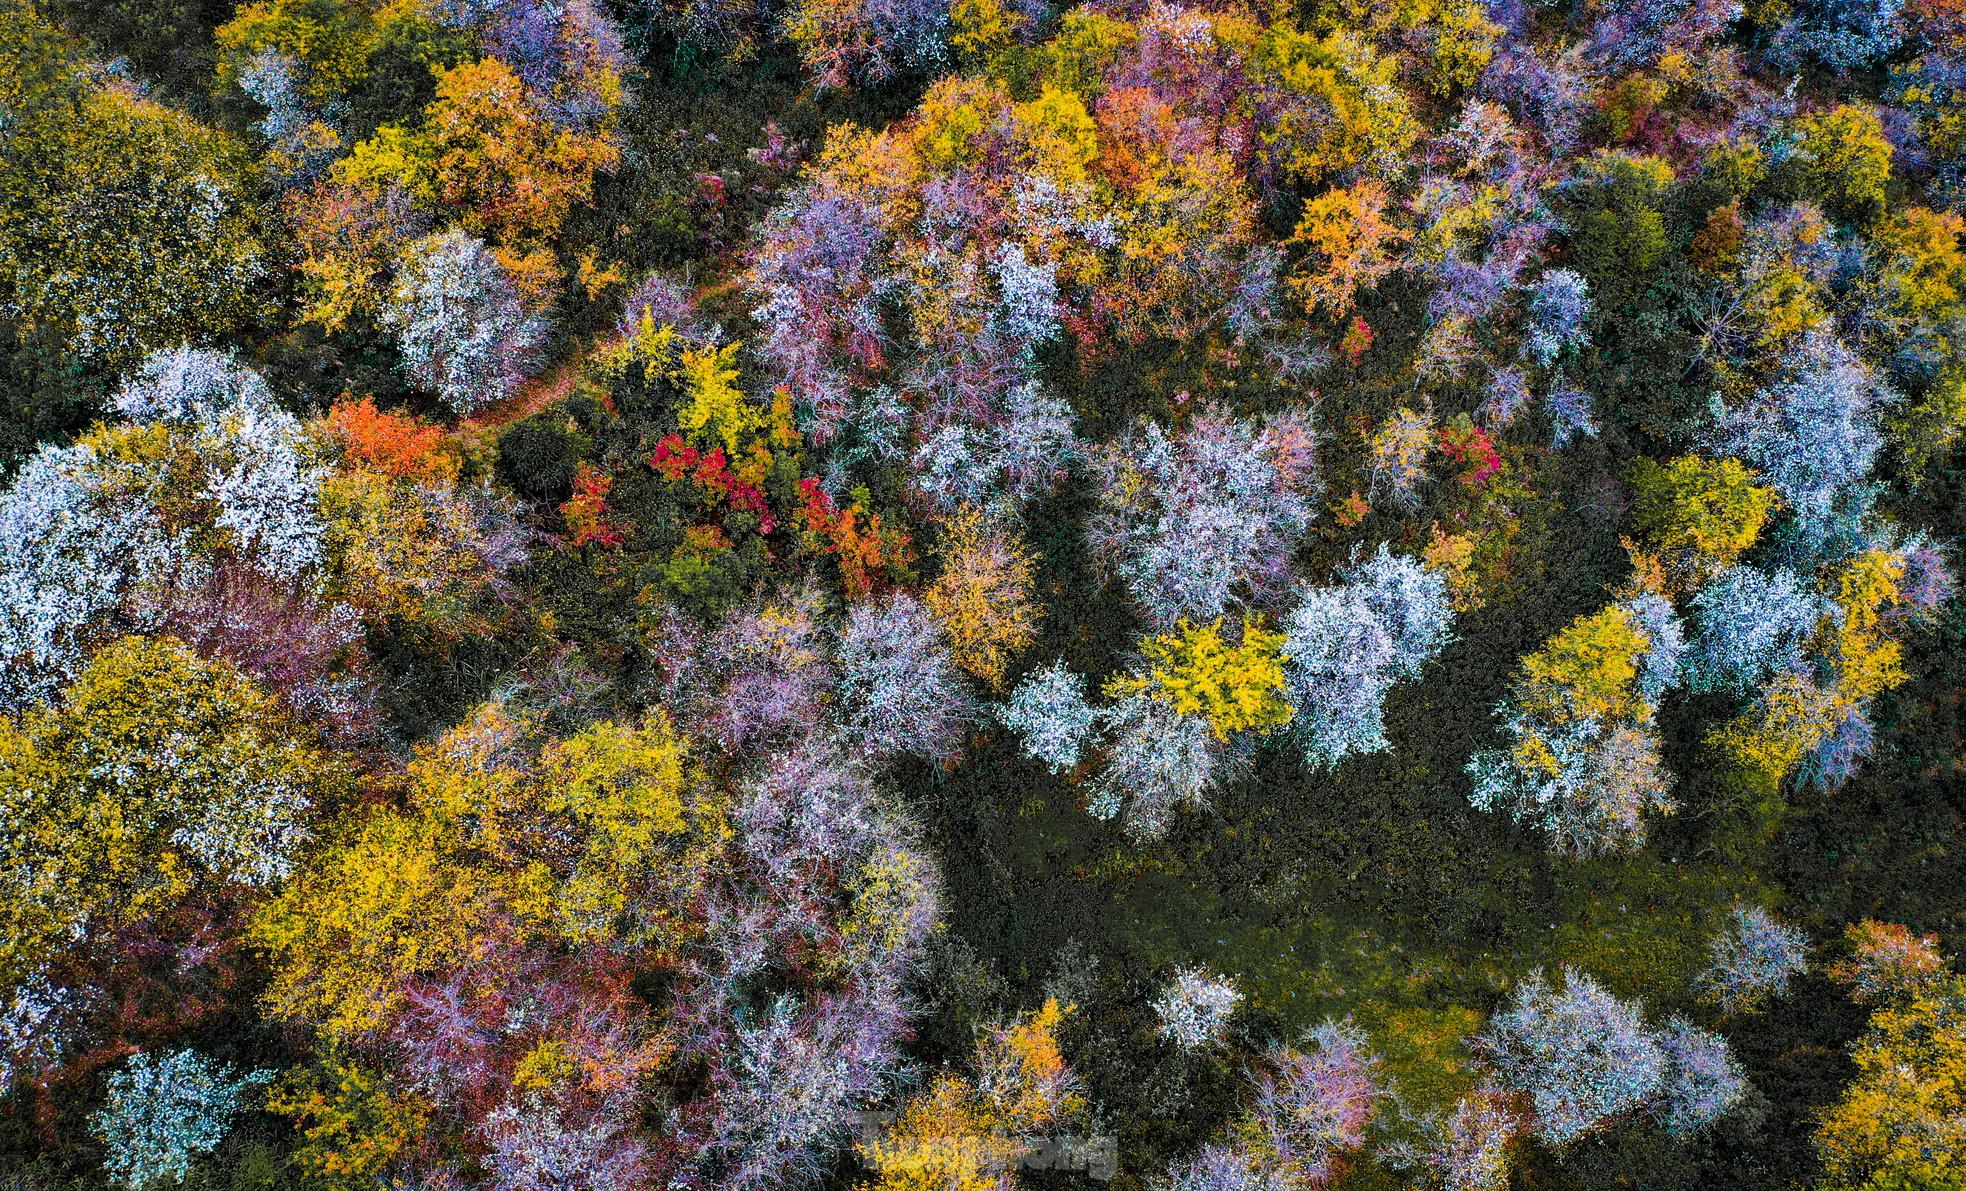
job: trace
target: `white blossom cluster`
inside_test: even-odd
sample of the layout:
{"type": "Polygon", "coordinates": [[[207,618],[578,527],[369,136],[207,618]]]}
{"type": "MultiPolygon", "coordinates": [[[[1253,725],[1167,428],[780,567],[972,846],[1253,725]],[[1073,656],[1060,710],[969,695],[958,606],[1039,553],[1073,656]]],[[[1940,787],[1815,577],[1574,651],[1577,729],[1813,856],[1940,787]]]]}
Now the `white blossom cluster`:
{"type": "MultiPolygon", "coordinates": [[[[89,634],[147,585],[196,582],[203,560],[193,548],[195,529],[167,525],[159,510],[187,502],[170,458],[137,457],[86,441],[69,447],[44,446],[24,463],[12,486],[0,495],[0,711],[43,701],[70,675],[85,650],[89,634]]],[[[216,513],[212,525],[242,562],[277,578],[296,579],[320,563],[322,528],[316,498],[324,471],[311,462],[306,437],[298,420],[277,405],[261,377],[222,354],[193,347],[154,353],[112,400],[113,408],[133,424],[163,426],[171,436],[172,458],[180,451],[193,461],[216,513]]]]}
{"type": "Polygon", "coordinates": [[[1153,1004],[1160,1021],[1160,1036],[1180,1048],[1191,1051],[1224,1043],[1231,1020],[1243,998],[1232,980],[1215,976],[1200,967],[1178,970],[1153,1004]]]}
{"type": "Polygon", "coordinates": [[[240,1076],[186,1048],[157,1055],[139,1053],[111,1077],[105,1106],[94,1117],[95,1130],[105,1145],[105,1166],[115,1184],[133,1191],[182,1183],[196,1158],[215,1150],[227,1133],[231,1119],[245,1106],[246,1094],[270,1081],[273,1072],[254,1072],[240,1076]]]}

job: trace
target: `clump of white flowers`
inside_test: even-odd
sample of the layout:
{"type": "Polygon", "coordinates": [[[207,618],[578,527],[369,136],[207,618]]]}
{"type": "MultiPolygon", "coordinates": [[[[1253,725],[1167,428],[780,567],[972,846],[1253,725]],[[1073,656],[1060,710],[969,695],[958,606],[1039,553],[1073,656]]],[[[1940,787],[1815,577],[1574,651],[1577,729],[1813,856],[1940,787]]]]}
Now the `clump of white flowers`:
{"type": "Polygon", "coordinates": [[[272,1072],[254,1072],[239,1077],[223,1064],[213,1064],[191,1050],[176,1050],[155,1057],[139,1053],[109,1079],[107,1102],[94,1119],[95,1129],[106,1147],[105,1165],[114,1183],[131,1191],[182,1183],[196,1158],[213,1151],[224,1138],[232,1117],[244,1107],[245,1094],[270,1080],[272,1072]]]}
{"type": "Polygon", "coordinates": [[[1162,1038],[1188,1051],[1225,1043],[1231,1019],[1243,998],[1231,979],[1214,976],[1204,968],[1179,969],[1153,1004],[1161,1022],[1159,1032],[1162,1038]]]}
{"type": "Polygon", "coordinates": [[[47,700],[75,670],[95,628],[144,587],[162,584],[196,585],[208,550],[221,547],[258,572],[284,580],[296,579],[320,563],[323,528],[316,499],[324,471],[312,463],[304,429],[294,416],[278,406],[263,379],[225,354],[180,347],[152,354],[114,397],[111,406],[129,421],[99,426],[72,447],[44,446],[24,463],[12,486],[0,495],[0,712],[47,700]],[[179,525],[166,509],[215,508],[209,527],[179,525]]]}

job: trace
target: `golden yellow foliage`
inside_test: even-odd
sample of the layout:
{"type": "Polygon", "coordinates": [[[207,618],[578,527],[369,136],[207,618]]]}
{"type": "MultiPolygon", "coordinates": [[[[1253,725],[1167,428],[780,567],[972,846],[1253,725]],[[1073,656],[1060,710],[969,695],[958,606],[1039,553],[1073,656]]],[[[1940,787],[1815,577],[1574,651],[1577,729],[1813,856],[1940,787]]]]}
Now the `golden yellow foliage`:
{"type": "Polygon", "coordinates": [[[1523,659],[1517,695],[1528,712],[1558,724],[1587,719],[1633,719],[1645,714],[1636,691],[1637,661],[1651,642],[1626,609],[1615,605],[1578,619],[1553,637],[1542,649],[1523,659]]]}
{"type": "Polygon", "coordinates": [[[1220,740],[1238,731],[1266,731],[1290,722],[1295,712],[1284,695],[1284,635],[1264,630],[1260,620],[1245,618],[1240,643],[1231,646],[1223,637],[1221,619],[1200,627],[1181,620],[1175,631],[1146,640],[1140,647],[1149,664],[1146,674],[1117,675],[1106,684],[1105,694],[1116,699],[1139,693],[1171,706],[1178,714],[1204,716],[1220,740]]]}
{"type": "Polygon", "coordinates": [[[316,749],[280,706],[229,662],[202,659],[171,638],[124,637],[103,648],[68,686],[59,705],[0,720],[0,879],[0,983],[17,980],[85,931],[99,936],[171,907],[195,888],[231,885],[241,890],[273,883],[286,869],[280,845],[308,828],[301,812],[340,797],[347,781],[342,767],[316,749]]]}
{"type": "Polygon", "coordinates": [[[945,524],[942,544],[943,572],[924,594],[924,601],[949,638],[953,659],[960,668],[994,686],[1001,686],[1008,661],[1034,639],[1040,608],[1032,598],[1033,562],[1010,528],[989,524],[978,510],[966,506],[945,524]]]}
{"type": "Polygon", "coordinates": [[[1688,455],[1663,465],[1643,459],[1634,467],[1634,520],[1651,544],[1666,553],[1679,580],[1694,587],[1730,565],[1757,540],[1778,499],[1773,489],[1757,483],[1758,474],[1733,457],[1712,461],[1688,455]]]}

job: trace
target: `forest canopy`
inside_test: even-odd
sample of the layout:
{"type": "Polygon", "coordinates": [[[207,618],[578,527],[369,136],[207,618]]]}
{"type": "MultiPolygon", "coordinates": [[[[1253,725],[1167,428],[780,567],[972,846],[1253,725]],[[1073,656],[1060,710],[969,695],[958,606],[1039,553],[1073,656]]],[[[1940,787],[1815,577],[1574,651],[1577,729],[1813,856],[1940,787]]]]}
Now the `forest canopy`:
{"type": "Polygon", "coordinates": [[[1388,1191],[1966,1188],[1966,610],[1954,586],[1966,501],[1966,12],[1953,0],[0,0],[0,1184],[21,1191],[1388,1191]]]}

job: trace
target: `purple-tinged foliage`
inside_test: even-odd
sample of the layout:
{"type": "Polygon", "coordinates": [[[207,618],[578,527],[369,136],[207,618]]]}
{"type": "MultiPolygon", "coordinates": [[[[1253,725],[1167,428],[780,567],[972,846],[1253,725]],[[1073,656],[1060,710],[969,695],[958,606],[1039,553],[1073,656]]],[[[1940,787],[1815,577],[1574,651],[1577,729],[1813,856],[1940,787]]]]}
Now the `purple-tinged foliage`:
{"type": "Polygon", "coordinates": [[[872,792],[864,778],[829,750],[805,746],[777,754],[766,763],[759,775],[742,786],[731,815],[739,846],[770,881],[790,883],[812,867],[850,868],[871,851],[883,830],[872,792]]]}
{"type": "Polygon", "coordinates": [[[1497,368],[1492,374],[1482,402],[1477,408],[1475,416],[1485,428],[1498,431],[1506,428],[1531,404],[1532,396],[1526,375],[1519,367],[1497,368]]]}
{"type": "Polygon", "coordinates": [[[1211,1143],[1207,1145],[1192,1159],[1173,1173],[1162,1185],[1165,1191],[1293,1191],[1300,1186],[1286,1173],[1262,1162],[1244,1145],[1211,1143]]]}
{"type": "MultiPolygon", "coordinates": [[[[1958,119],[1956,114],[1966,102],[1966,52],[1940,50],[1934,38],[1917,57],[1894,68],[1888,98],[1899,109],[1915,119],[1921,132],[1920,142],[1940,139],[1958,119]]],[[[1954,211],[1966,209],[1966,155],[1956,152],[1932,152],[1935,198],[1954,211]]],[[[1924,143],[1906,147],[1923,150],[1924,143]]]]}
{"type": "Polygon", "coordinates": [[[1484,95],[1505,105],[1517,119],[1537,131],[1553,152],[1567,152],[1575,145],[1586,113],[1593,109],[1590,78],[1592,71],[1581,46],[1562,50],[1538,50],[1525,43],[1500,47],[1484,72],[1481,83],[1484,95]]]}
{"type": "Polygon", "coordinates": [[[252,676],[258,684],[281,697],[291,709],[347,744],[367,743],[380,726],[376,689],[369,673],[360,617],[350,607],[328,603],[301,587],[275,582],[247,567],[230,562],[200,576],[192,584],[145,590],[139,597],[140,614],[150,629],[181,639],[202,656],[224,658],[252,676]]]}
{"type": "Polygon", "coordinates": [[[474,32],[482,52],[510,67],[524,85],[533,107],[562,127],[585,130],[599,126],[619,105],[620,75],[628,63],[619,34],[600,0],[433,0],[436,15],[452,27],[474,32]]]}
{"type": "Polygon", "coordinates": [[[489,1113],[478,1129],[488,1149],[484,1161],[489,1176],[483,1185],[495,1191],[631,1191],[648,1185],[653,1171],[647,1146],[635,1136],[636,1114],[629,1096],[620,1096],[595,1106],[566,1104],[535,1092],[516,1092],[509,1100],[489,1113]]]}
{"type": "Polygon", "coordinates": [[[1267,1054],[1257,1078],[1250,1114],[1251,1124],[1267,1139],[1266,1156],[1294,1186],[1319,1186],[1334,1176],[1345,1157],[1361,1148],[1380,1092],[1376,1059],[1362,1030],[1350,1022],[1327,1021],[1309,1032],[1303,1049],[1278,1045],[1267,1054]]]}
{"type": "Polygon", "coordinates": [[[1585,973],[1565,968],[1560,988],[1551,985],[1539,971],[1521,982],[1507,1007],[1493,1016],[1475,1044],[1507,1089],[1525,1096],[1533,1108],[1532,1131],[1545,1142],[1559,1149],[1643,1107],[1657,1095],[1667,1075],[1668,1059],[1659,1039],[1646,1027],[1637,1008],[1611,995],[1585,973]]]}
{"type": "Polygon", "coordinates": [[[1410,1140],[1399,1140],[1380,1148],[1375,1156],[1385,1165],[1417,1177],[1428,1191],[1507,1191],[1511,1166],[1512,1147],[1523,1125],[1509,1095],[1483,1086],[1459,1098],[1451,1114],[1427,1116],[1412,1122],[1419,1136],[1410,1140]]]}
{"type": "Polygon", "coordinates": [[[1795,780],[1801,788],[1833,791],[1839,789],[1850,780],[1875,749],[1875,730],[1863,707],[1843,708],[1834,726],[1800,759],[1795,774],[1795,780]]]}
{"type": "Polygon", "coordinates": [[[432,391],[452,412],[462,415],[509,398],[535,367],[546,335],[546,323],[525,310],[513,278],[480,239],[456,229],[416,239],[404,248],[395,285],[381,311],[381,321],[395,333],[406,373],[416,385],[432,391]]]}
{"type": "Polygon", "coordinates": [[[694,50],[720,53],[753,43],[758,36],[761,16],[759,4],[754,0],[640,0],[640,6],[651,11],[663,30],[675,38],[679,45],[694,50]]]}
{"type": "Polygon", "coordinates": [[[913,595],[903,592],[853,606],[840,630],[837,647],[839,682],[837,690],[842,746],[877,765],[904,753],[942,762],[954,756],[975,713],[974,701],[956,668],[941,627],[913,595]]]}
{"type": "Polygon", "coordinates": [[[1697,1135],[1739,1105],[1749,1089],[1746,1077],[1722,1038],[1675,1015],[1659,1034],[1659,1045],[1666,1061],[1666,1070],[1654,1109],[1669,1134],[1680,1139],[1697,1135]]]}
{"type": "Polygon", "coordinates": [[[1659,58],[1670,53],[1682,54],[1698,60],[1711,52],[1709,48],[1745,10],[1740,0],[1620,0],[1593,27],[1586,58],[1607,78],[1656,63],[1659,58]]]}
{"type": "Polygon", "coordinates": [[[1055,774],[1075,769],[1097,737],[1101,714],[1088,703],[1084,678],[1065,667],[1062,661],[1057,661],[1030,674],[1016,686],[1008,700],[994,711],[1002,725],[1018,735],[1024,753],[1046,765],[1055,774]]]}
{"type": "Polygon", "coordinates": [[[1181,434],[1170,435],[1152,420],[1093,452],[1100,507],[1087,529],[1099,563],[1123,583],[1153,624],[1164,629],[1184,617],[1202,623],[1241,603],[1265,604],[1279,592],[1289,576],[1291,555],[1311,520],[1316,478],[1312,434],[1302,418],[1285,416],[1260,424],[1211,411],[1199,415],[1181,434]]]}
{"type": "Polygon", "coordinates": [[[692,344],[710,346],[720,341],[719,329],[705,324],[694,297],[685,285],[661,271],[654,271],[642,280],[623,302],[622,313],[614,328],[624,338],[635,336],[646,322],[658,328],[672,327],[680,339],[692,344]]]}
{"type": "Polygon", "coordinates": [[[1545,409],[1551,424],[1551,450],[1562,450],[1578,438],[1595,438],[1599,432],[1595,411],[1595,402],[1590,394],[1558,375],[1545,399],[1545,409]]]}
{"type": "Polygon", "coordinates": [[[1911,620],[1915,623],[1931,623],[1937,619],[1943,606],[1956,595],[1956,583],[1944,550],[1921,535],[1917,535],[1894,551],[1904,569],[1897,585],[1899,601],[1884,612],[1886,618],[1911,620]]]}
{"type": "Polygon", "coordinates": [[[719,626],[707,634],[681,612],[670,612],[661,622],[651,646],[665,673],[661,700],[681,717],[691,733],[737,757],[765,747],[802,742],[822,727],[825,699],[835,682],[818,597],[809,590],[783,602],[769,601],[732,611],[719,626]]]}
{"type": "Polygon", "coordinates": [[[1807,940],[1799,930],[1781,923],[1760,907],[1737,907],[1730,913],[1726,928],[1709,943],[1710,963],[1698,979],[1703,997],[1719,1005],[1722,1011],[1730,1014],[1754,1009],[1786,990],[1791,980],[1807,967],[1807,940]]]}
{"type": "Polygon", "coordinates": [[[824,1159],[846,1141],[851,1112],[885,1092],[904,1062],[894,1046],[894,1023],[877,1023],[863,1008],[830,997],[807,1007],[782,998],[761,1015],[762,1021],[737,1025],[733,1061],[724,1066],[712,1098],[716,1111],[694,1116],[681,1139],[697,1158],[671,1185],[725,1191],[764,1191],[813,1183],[824,1171],[824,1159]]]}
{"type": "Polygon", "coordinates": [[[1805,587],[1795,573],[1784,568],[1767,571],[1742,565],[1727,569],[1694,594],[1690,602],[1695,628],[1684,668],[1686,684],[1693,691],[1724,691],[1743,696],[1757,689],[1774,674],[1805,669],[1809,640],[1830,607],[1820,594],[1805,587]]]}
{"type": "Polygon", "coordinates": [[[880,211],[864,197],[839,192],[817,180],[797,190],[768,215],[758,230],[747,285],[760,301],[751,314],[766,331],[760,350],[775,383],[788,385],[801,409],[801,426],[821,445],[836,435],[851,403],[848,367],[868,368],[882,362],[892,347],[882,322],[881,305],[900,280],[884,269],[885,234],[880,211]]]}
{"type": "Polygon", "coordinates": [[[1589,338],[1585,325],[1593,309],[1588,287],[1583,277],[1571,270],[1559,268],[1545,273],[1538,279],[1530,297],[1528,309],[1529,328],[1524,344],[1525,353],[1543,367],[1550,367],[1562,353],[1588,346],[1589,338]]]}

